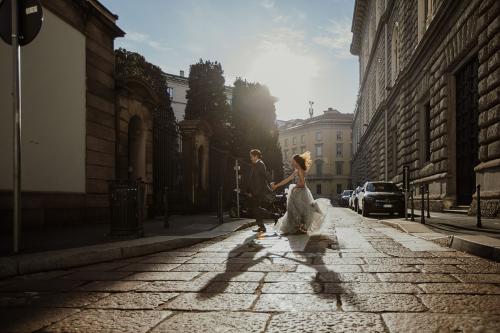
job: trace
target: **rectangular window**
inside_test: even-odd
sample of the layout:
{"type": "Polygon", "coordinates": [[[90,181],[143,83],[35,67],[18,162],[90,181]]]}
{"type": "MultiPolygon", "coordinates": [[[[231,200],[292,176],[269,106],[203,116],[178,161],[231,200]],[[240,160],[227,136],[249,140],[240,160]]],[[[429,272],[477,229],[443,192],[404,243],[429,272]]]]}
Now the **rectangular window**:
{"type": "Polygon", "coordinates": [[[316,132],[316,141],[321,141],[322,139],[321,132],[316,132]]]}
{"type": "Polygon", "coordinates": [[[298,154],[297,153],[297,148],[295,147],[293,148],[292,149],[292,155],[298,154]]]}
{"type": "Polygon", "coordinates": [[[305,143],[305,135],[302,135],[301,138],[301,143],[305,143]]]}
{"type": "Polygon", "coordinates": [[[293,137],[292,140],[293,145],[296,145],[297,144],[297,140],[296,137],[293,137]]]}
{"type": "Polygon", "coordinates": [[[172,87],[167,87],[167,93],[169,96],[171,101],[172,99],[173,101],[174,92],[174,88],[172,87]]]}
{"type": "Polygon", "coordinates": [[[316,157],[318,158],[323,156],[322,153],[322,144],[317,144],[316,146],[315,144],[315,149],[316,157]]]}
{"type": "Polygon", "coordinates": [[[337,189],[337,194],[341,194],[342,192],[342,184],[338,184],[336,185],[337,189]]]}
{"type": "Polygon", "coordinates": [[[342,131],[337,131],[336,135],[337,139],[337,141],[341,141],[342,139],[342,131]]]}
{"type": "Polygon", "coordinates": [[[285,139],[284,142],[284,146],[287,147],[288,147],[288,139],[285,139]]]}
{"type": "Polygon", "coordinates": [[[322,160],[318,160],[315,162],[316,166],[316,176],[322,176],[323,172],[322,173],[323,166],[323,162],[322,160]]]}
{"type": "Polygon", "coordinates": [[[336,146],[336,156],[338,157],[342,157],[343,144],[341,143],[337,143],[336,146]]]}
{"type": "Polygon", "coordinates": [[[317,184],[316,185],[316,194],[320,194],[318,195],[322,194],[322,187],[321,183],[317,184]]]}
{"type": "Polygon", "coordinates": [[[289,156],[289,150],[287,149],[285,150],[284,151],[284,159],[287,160],[288,160],[289,156]]]}
{"type": "Polygon", "coordinates": [[[342,175],[343,171],[343,162],[341,161],[336,161],[336,175],[342,175]]]}
{"type": "Polygon", "coordinates": [[[306,150],[306,146],[301,146],[301,153],[304,153],[306,150]]]}

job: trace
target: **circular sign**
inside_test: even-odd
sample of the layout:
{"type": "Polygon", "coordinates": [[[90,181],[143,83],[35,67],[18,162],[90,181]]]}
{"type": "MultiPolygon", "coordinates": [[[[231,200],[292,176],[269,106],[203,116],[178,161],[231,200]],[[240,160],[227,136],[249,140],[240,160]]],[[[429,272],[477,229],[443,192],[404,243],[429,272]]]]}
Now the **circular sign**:
{"type": "MultiPolygon", "coordinates": [[[[18,4],[18,26],[19,44],[22,46],[29,44],[38,34],[40,32],[43,20],[43,12],[40,0],[17,0],[18,4]]],[[[12,0],[4,0],[0,2],[0,38],[8,44],[12,44],[12,0]]]]}

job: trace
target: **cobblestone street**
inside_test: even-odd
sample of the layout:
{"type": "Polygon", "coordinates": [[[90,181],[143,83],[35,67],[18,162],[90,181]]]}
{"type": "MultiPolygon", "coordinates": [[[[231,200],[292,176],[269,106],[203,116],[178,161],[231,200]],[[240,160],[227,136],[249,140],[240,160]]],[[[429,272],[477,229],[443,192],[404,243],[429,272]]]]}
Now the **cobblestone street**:
{"type": "Polygon", "coordinates": [[[54,271],[0,281],[0,332],[294,332],[500,332],[500,264],[449,249],[398,231],[369,218],[363,218],[347,209],[330,208],[330,218],[321,235],[309,237],[303,235],[280,238],[270,232],[258,237],[249,229],[234,233],[226,238],[172,251],[78,268],[68,271],[54,271]]]}

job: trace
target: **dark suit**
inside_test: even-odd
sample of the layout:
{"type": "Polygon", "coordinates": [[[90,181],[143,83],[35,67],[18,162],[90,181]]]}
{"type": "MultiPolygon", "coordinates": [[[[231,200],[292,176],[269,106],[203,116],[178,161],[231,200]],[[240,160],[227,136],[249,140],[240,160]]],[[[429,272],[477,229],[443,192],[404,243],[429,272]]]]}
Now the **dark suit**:
{"type": "Polygon", "coordinates": [[[270,216],[270,212],[263,208],[262,206],[266,201],[265,197],[267,193],[272,193],[272,189],[269,186],[270,181],[270,177],[267,172],[265,164],[262,160],[258,160],[257,162],[252,164],[251,170],[247,184],[247,190],[251,195],[249,204],[252,214],[256,219],[257,224],[261,227],[264,227],[263,220],[266,216],[270,216]]]}

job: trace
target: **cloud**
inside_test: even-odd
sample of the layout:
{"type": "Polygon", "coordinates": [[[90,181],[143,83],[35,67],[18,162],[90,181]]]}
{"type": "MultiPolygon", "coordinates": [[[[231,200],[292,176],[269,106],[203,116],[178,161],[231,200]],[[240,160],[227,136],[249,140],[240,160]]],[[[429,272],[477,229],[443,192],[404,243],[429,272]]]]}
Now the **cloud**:
{"type": "Polygon", "coordinates": [[[321,33],[317,36],[313,38],[313,42],[320,46],[325,47],[333,51],[336,57],[344,59],[352,57],[349,51],[350,45],[352,38],[352,34],[350,30],[350,26],[351,22],[348,20],[338,21],[330,20],[330,24],[328,26],[321,28],[321,33]]]}
{"type": "Polygon", "coordinates": [[[165,46],[165,44],[153,39],[150,35],[138,32],[131,31],[126,34],[125,39],[126,40],[133,42],[147,45],[152,48],[158,51],[170,51],[173,49],[170,47],[165,46]]]}
{"type": "Polygon", "coordinates": [[[269,10],[274,8],[275,4],[276,3],[272,0],[262,0],[261,2],[261,6],[262,6],[267,9],[269,10]]]}

